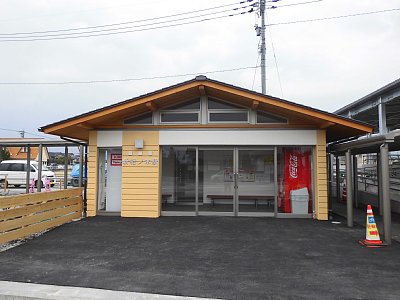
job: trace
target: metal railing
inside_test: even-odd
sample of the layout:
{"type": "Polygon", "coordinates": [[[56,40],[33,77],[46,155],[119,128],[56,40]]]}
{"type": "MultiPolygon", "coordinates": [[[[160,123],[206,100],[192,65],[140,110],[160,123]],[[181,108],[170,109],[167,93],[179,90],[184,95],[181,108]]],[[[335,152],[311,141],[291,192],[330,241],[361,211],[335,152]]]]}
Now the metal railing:
{"type": "MultiPolygon", "coordinates": [[[[358,177],[357,175],[358,183],[358,190],[361,191],[369,192],[374,194],[378,194],[378,185],[379,183],[377,169],[377,165],[373,166],[367,166],[358,168],[358,177]]],[[[395,200],[400,201],[400,165],[396,164],[392,164],[389,168],[390,181],[389,185],[391,194],[394,195],[398,195],[398,199],[395,198],[391,200],[395,200]]],[[[330,183],[333,189],[332,192],[335,197],[336,193],[336,173],[334,172],[330,183]]],[[[340,180],[341,192],[345,181],[346,172],[345,170],[340,170],[340,180]]]]}

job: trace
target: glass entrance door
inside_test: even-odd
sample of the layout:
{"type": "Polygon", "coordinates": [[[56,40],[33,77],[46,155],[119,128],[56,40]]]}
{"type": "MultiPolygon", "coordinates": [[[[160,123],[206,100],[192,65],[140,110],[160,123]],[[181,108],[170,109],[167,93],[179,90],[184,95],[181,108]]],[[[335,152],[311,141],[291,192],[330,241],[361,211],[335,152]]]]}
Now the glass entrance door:
{"type": "Polygon", "coordinates": [[[237,189],[236,206],[238,215],[257,215],[255,214],[272,215],[275,213],[275,168],[274,149],[257,149],[237,148],[237,160],[236,181],[237,189]]]}
{"type": "Polygon", "coordinates": [[[234,148],[209,149],[205,148],[204,149],[200,148],[198,152],[199,157],[198,164],[198,176],[199,180],[198,199],[198,214],[234,215],[235,187],[234,162],[234,148]]]}

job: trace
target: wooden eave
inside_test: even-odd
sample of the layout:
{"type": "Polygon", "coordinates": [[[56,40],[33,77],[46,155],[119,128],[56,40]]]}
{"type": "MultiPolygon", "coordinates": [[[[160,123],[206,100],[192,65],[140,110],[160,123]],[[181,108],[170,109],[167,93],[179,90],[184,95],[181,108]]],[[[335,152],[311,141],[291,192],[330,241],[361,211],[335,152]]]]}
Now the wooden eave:
{"type": "MultiPolygon", "coordinates": [[[[181,102],[186,101],[205,95],[255,109],[282,116],[289,120],[288,128],[305,128],[326,129],[329,141],[372,132],[372,127],[362,123],[280,99],[256,93],[222,83],[206,79],[207,80],[195,80],[150,94],[107,107],[87,114],[46,126],[41,129],[45,133],[74,138],[82,140],[88,140],[90,130],[113,128],[139,128],[135,126],[127,126],[123,124],[123,119],[148,112],[181,102]]],[[[205,125],[172,125],[168,128],[200,127],[205,128],[232,128],[261,127],[247,124],[237,125],[228,124],[214,125],[209,124],[205,125]]],[[[261,126],[266,128],[273,128],[275,126],[261,126]]],[[[158,128],[166,128],[165,124],[158,128]]],[[[157,128],[153,124],[150,128],[157,128]]],[[[278,127],[283,125],[274,125],[278,127]]]]}

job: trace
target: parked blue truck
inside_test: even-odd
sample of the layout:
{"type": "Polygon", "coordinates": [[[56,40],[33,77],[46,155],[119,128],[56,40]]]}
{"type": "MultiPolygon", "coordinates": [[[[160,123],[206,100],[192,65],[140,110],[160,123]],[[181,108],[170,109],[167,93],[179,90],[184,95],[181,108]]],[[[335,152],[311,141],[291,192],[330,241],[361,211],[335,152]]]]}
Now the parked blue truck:
{"type": "MultiPolygon", "coordinates": [[[[79,176],[80,166],[81,165],[77,164],[73,166],[71,173],[71,185],[74,187],[78,187],[79,185],[79,176]]],[[[87,173],[84,167],[83,170],[83,174],[82,181],[83,185],[86,185],[87,179],[87,173]]]]}

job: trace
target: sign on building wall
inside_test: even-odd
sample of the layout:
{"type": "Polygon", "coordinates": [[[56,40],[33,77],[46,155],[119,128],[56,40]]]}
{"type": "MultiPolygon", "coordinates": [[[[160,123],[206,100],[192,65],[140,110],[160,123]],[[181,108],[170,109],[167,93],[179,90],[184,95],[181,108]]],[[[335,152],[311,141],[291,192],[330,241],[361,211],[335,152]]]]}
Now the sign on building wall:
{"type": "Polygon", "coordinates": [[[122,166],[122,154],[111,154],[111,163],[110,161],[111,166],[122,166]]]}

